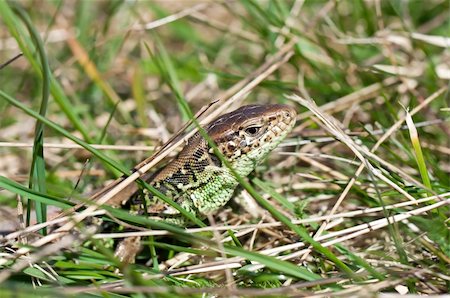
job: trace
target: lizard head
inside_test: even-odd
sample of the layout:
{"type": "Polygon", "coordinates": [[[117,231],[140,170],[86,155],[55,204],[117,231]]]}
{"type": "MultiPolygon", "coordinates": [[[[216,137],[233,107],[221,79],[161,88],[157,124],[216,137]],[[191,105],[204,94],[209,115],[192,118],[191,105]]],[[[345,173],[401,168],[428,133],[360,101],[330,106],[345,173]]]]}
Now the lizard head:
{"type": "MultiPolygon", "coordinates": [[[[295,109],[287,105],[275,104],[271,105],[252,105],[244,106],[232,112],[223,115],[213,121],[207,126],[206,130],[221,152],[232,164],[238,170],[243,162],[252,163],[251,170],[272,150],[284,139],[294,126],[296,113],[295,109]]],[[[242,172],[238,171],[245,175],[247,171],[242,172]]],[[[245,167],[249,168],[249,164],[245,167]]]]}

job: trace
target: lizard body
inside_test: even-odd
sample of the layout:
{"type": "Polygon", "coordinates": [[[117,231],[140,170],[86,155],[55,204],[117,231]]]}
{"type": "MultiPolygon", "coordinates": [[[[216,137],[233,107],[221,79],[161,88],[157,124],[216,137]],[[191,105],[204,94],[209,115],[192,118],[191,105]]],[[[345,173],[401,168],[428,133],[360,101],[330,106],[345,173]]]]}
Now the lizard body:
{"type": "MultiPolygon", "coordinates": [[[[230,169],[220,161],[206,140],[197,132],[189,140],[180,153],[161,170],[151,175],[145,175],[141,178],[182,207],[187,211],[202,219],[208,214],[214,213],[229,201],[238,185],[238,181],[230,169]]],[[[291,106],[275,104],[273,105],[248,105],[221,116],[205,127],[206,132],[236,173],[242,177],[248,176],[256,167],[287,135],[292,129],[295,123],[296,112],[291,106]]],[[[150,193],[146,190],[136,190],[128,201],[133,209],[152,218],[181,226],[185,226],[190,223],[178,211],[150,193]]],[[[115,254],[122,262],[132,263],[140,248],[140,237],[128,237],[118,244],[115,254]]]]}
{"type": "MultiPolygon", "coordinates": [[[[175,201],[188,211],[201,218],[216,211],[228,202],[239,183],[228,167],[222,164],[219,158],[215,156],[207,141],[197,132],[190,139],[178,156],[158,172],[150,177],[146,177],[146,181],[162,193],[175,201]]],[[[244,177],[251,173],[255,168],[286,136],[291,130],[295,122],[296,111],[291,107],[286,105],[248,105],[219,117],[206,126],[205,130],[217,146],[222,155],[226,158],[237,174],[244,177]]],[[[141,210],[145,206],[149,216],[182,226],[187,224],[185,218],[175,209],[145,190],[136,192],[131,198],[131,204],[136,208],[141,210]]]]}

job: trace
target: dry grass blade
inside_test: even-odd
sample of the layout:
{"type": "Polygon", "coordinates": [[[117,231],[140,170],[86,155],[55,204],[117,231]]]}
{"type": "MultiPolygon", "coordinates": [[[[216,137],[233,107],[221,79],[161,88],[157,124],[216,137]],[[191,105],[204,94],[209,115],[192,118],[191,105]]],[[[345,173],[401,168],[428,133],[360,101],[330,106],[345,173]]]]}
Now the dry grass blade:
{"type": "Polygon", "coordinates": [[[182,18],[191,15],[193,15],[204,9],[208,8],[209,5],[210,7],[210,3],[202,3],[198,4],[183,10],[179,12],[168,16],[149,23],[134,26],[131,30],[152,30],[157,28],[158,27],[163,26],[182,18]]]}
{"type": "Polygon", "coordinates": [[[337,120],[328,115],[327,115],[320,111],[316,104],[311,100],[307,100],[295,95],[291,96],[286,96],[290,99],[300,103],[306,107],[318,118],[324,123],[324,128],[331,133],[334,137],[347,145],[358,158],[368,171],[372,173],[372,175],[382,180],[391,186],[403,195],[410,199],[414,201],[416,199],[410,195],[401,188],[399,187],[384,175],[371,164],[367,158],[376,158],[377,162],[378,161],[384,162],[378,158],[374,155],[370,153],[367,149],[357,144],[341,129],[341,125],[337,121],[337,120]]]}
{"type": "MultiPolygon", "coordinates": [[[[320,108],[321,112],[334,113],[348,109],[350,106],[359,104],[363,101],[371,98],[379,92],[384,88],[395,84],[399,82],[398,78],[394,77],[390,77],[379,83],[375,83],[371,85],[347,95],[336,100],[323,105],[320,108]]],[[[299,115],[298,117],[300,120],[305,119],[315,114],[311,111],[307,111],[299,115]]]]}
{"type": "MultiPolygon", "coordinates": [[[[439,199],[443,200],[450,196],[450,193],[444,193],[437,196],[432,196],[415,200],[416,201],[407,201],[381,207],[377,207],[339,213],[332,214],[321,216],[315,216],[305,219],[295,220],[291,221],[295,224],[305,224],[344,218],[349,218],[376,213],[380,213],[384,210],[394,210],[394,209],[408,206],[421,204],[439,199]]],[[[192,233],[199,233],[211,231],[221,231],[234,230],[232,231],[247,230],[245,234],[252,232],[255,230],[260,229],[280,227],[284,224],[280,222],[271,222],[269,223],[247,224],[223,226],[213,226],[198,228],[187,228],[185,232],[192,233]]],[[[159,236],[170,235],[171,232],[163,230],[153,230],[151,231],[128,232],[118,233],[99,233],[93,236],[94,239],[113,238],[120,238],[138,236],[159,236]]],[[[32,232],[41,228],[43,224],[38,225],[27,228],[25,231],[17,232],[5,236],[5,239],[13,239],[26,232],[32,232]]],[[[48,223],[46,226],[69,220],[69,218],[61,218],[57,221],[48,223]]],[[[104,211],[100,210],[92,214],[93,217],[104,213],[104,211]]],[[[230,240],[226,238],[222,240],[223,243],[230,240]]]]}
{"type": "MultiPolygon", "coordinates": [[[[383,181],[405,196],[412,201],[417,200],[410,195],[396,184],[394,183],[379,171],[372,166],[365,156],[374,156],[367,150],[355,144],[351,138],[343,132],[336,120],[320,111],[312,100],[306,100],[298,96],[290,96],[289,98],[300,103],[306,107],[325,124],[325,129],[329,131],[334,136],[339,140],[345,143],[361,161],[361,165],[356,173],[356,177],[362,172],[363,166],[376,177],[383,181]]],[[[351,186],[348,186],[343,193],[329,214],[334,214],[346,195],[351,186]]],[[[445,91],[444,87],[430,97],[426,102],[429,102],[437,97],[445,91]]],[[[318,238],[327,226],[327,222],[324,222],[314,237],[318,238]]],[[[349,185],[353,185],[356,178],[352,178],[349,185]]],[[[303,258],[306,258],[307,252],[303,258]]],[[[377,149],[377,145],[373,148],[377,149]]],[[[417,108],[415,112],[419,111],[417,108]]]]}
{"type": "MultiPolygon", "coordinates": [[[[363,235],[385,227],[393,223],[402,221],[414,216],[425,213],[430,211],[450,204],[450,199],[448,199],[423,207],[419,208],[400,214],[376,220],[337,232],[331,233],[317,237],[315,238],[325,247],[329,247],[342,242],[359,237],[363,235]],[[336,238],[332,240],[328,240],[331,238],[336,238]]],[[[239,268],[243,266],[244,258],[234,257],[226,260],[223,264],[211,263],[207,263],[199,265],[186,267],[169,271],[169,274],[176,276],[178,275],[202,273],[233,268],[239,268]]],[[[291,245],[280,246],[275,249],[270,249],[262,251],[259,253],[270,255],[277,255],[283,252],[304,247],[307,245],[302,242],[298,242],[291,245]]],[[[288,260],[297,258],[309,253],[311,249],[307,248],[279,257],[281,260],[288,260]]],[[[247,270],[256,271],[266,267],[263,265],[255,264],[247,270]]]]}

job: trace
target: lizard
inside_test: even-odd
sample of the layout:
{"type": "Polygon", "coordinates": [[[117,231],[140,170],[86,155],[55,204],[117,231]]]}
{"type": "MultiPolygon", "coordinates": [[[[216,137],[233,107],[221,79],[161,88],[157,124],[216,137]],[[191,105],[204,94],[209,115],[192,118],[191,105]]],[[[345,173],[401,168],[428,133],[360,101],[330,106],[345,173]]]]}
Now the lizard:
{"type": "MultiPolygon", "coordinates": [[[[186,210],[202,220],[209,214],[213,214],[226,204],[231,198],[239,183],[232,171],[215,155],[207,140],[198,131],[190,138],[180,153],[163,168],[152,174],[146,174],[141,178],[162,193],[173,200],[186,210]]],[[[208,124],[204,129],[233,170],[242,177],[248,176],[265,158],[288,134],[295,125],[296,110],[291,106],[279,104],[268,104],[266,105],[247,105],[217,118],[208,124]]],[[[146,190],[137,189],[127,201],[132,208],[152,218],[180,226],[188,226],[189,222],[180,212],[146,190]]],[[[139,247],[140,237],[129,237],[118,244],[115,255],[121,260],[129,263],[133,261],[139,247]]]]}

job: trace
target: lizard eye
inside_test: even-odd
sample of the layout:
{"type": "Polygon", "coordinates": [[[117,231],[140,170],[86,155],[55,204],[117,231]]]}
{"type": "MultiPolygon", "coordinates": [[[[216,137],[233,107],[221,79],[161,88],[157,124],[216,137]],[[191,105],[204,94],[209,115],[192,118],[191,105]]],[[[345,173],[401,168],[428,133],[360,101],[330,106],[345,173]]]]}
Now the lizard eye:
{"type": "Polygon", "coordinates": [[[245,129],[245,133],[251,136],[253,136],[255,135],[259,132],[261,127],[256,126],[253,126],[249,127],[245,129]]]}

